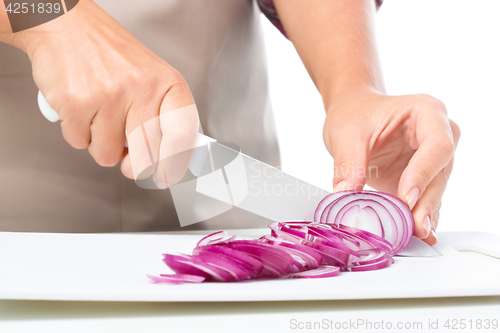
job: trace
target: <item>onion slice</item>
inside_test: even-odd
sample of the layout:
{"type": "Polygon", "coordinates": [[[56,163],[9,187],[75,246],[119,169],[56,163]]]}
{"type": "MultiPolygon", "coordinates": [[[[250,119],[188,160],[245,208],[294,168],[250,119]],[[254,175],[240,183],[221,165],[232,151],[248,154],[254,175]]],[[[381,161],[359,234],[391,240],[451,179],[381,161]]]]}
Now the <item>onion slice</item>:
{"type": "Polygon", "coordinates": [[[324,265],[312,270],[302,272],[298,273],[294,273],[284,276],[284,278],[322,278],[333,277],[338,276],[340,272],[340,268],[335,266],[328,266],[324,265]]]}

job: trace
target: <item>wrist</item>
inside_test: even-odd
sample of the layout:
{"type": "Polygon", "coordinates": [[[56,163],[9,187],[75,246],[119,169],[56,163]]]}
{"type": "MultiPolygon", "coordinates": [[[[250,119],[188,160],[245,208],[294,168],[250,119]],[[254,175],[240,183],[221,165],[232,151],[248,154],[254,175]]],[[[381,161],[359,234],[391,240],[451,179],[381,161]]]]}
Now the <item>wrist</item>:
{"type": "Polygon", "coordinates": [[[329,93],[323,94],[322,93],[325,110],[327,113],[338,106],[344,104],[362,101],[370,98],[376,96],[385,95],[385,89],[382,87],[377,87],[371,84],[362,82],[351,82],[341,85],[335,89],[331,89],[329,93]]]}
{"type": "Polygon", "coordinates": [[[19,49],[28,54],[31,60],[33,53],[37,46],[51,38],[58,38],[59,32],[67,30],[77,19],[79,12],[89,10],[89,4],[93,3],[92,0],[79,0],[77,5],[70,11],[52,20],[25,30],[14,33],[12,31],[6,12],[4,13],[7,20],[6,23],[11,33],[5,34],[5,38],[1,41],[11,45],[19,49]]]}

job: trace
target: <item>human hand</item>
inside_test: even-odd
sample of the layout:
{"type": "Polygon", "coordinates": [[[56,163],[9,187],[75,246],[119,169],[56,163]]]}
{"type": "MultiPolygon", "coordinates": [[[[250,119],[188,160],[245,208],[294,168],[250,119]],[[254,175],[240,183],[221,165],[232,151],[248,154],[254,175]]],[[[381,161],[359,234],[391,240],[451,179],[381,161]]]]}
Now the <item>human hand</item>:
{"type": "Polygon", "coordinates": [[[161,160],[194,147],[199,126],[198,116],[190,90],[180,73],[138,41],[122,26],[90,0],[81,0],[74,9],[61,17],[40,26],[16,34],[12,44],[27,52],[32,62],[34,80],[52,108],[60,115],[63,136],[70,145],[77,149],[86,148],[100,166],[114,166],[123,158],[121,169],[124,175],[130,178],[153,176],[158,187],[163,188],[181,179],[190,158],[186,154],[172,166],[165,168],[161,160]],[[129,149],[124,149],[125,133],[127,133],[129,149]]]}
{"type": "Polygon", "coordinates": [[[455,151],[460,137],[460,131],[458,125],[448,118],[446,109],[443,103],[428,95],[387,96],[373,92],[346,93],[341,97],[334,98],[327,111],[323,134],[326,147],[334,158],[335,169],[333,183],[335,191],[354,189],[362,189],[365,183],[378,190],[395,195],[407,203],[412,210],[415,220],[415,236],[433,246],[437,241],[436,231],[441,204],[441,199],[452,170],[455,151]]]}

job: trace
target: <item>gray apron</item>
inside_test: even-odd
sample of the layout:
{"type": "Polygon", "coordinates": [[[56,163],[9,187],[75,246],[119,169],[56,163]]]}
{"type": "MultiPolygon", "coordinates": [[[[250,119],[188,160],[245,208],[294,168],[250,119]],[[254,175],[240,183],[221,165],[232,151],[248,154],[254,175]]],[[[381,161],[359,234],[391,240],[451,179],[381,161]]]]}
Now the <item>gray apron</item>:
{"type": "MultiPolygon", "coordinates": [[[[75,150],[64,141],[59,125],[48,122],[39,112],[37,104],[37,88],[32,79],[30,62],[25,54],[11,46],[0,43],[0,231],[73,232],[131,232],[176,230],[180,227],[169,190],[164,191],[142,189],[121,174],[119,167],[108,168],[100,167],[86,151],[75,150]]],[[[95,2],[116,19],[138,39],[178,70],[185,78],[194,96],[204,133],[219,140],[238,144],[243,152],[274,166],[280,165],[279,152],[268,92],[267,72],[262,32],[259,22],[259,9],[252,0],[149,0],[138,3],[134,0],[95,0],[95,2]]],[[[233,209],[223,214],[183,229],[205,229],[261,227],[270,222],[237,209],[233,209]]]]}

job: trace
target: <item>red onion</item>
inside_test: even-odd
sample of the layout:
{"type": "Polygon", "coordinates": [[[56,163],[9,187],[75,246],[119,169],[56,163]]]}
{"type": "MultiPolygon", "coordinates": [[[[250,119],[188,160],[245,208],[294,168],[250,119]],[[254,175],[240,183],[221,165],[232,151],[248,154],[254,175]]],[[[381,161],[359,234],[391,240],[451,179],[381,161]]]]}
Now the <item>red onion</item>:
{"type": "Polygon", "coordinates": [[[321,201],[316,210],[314,216],[315,221],[333,224],[337,226],[342,225],[356,227],[363,230],[368,231],[386,240],[391,244],[393,248],[390,254],[394,255],[401,251],[408,243],[414,232],[414,220],[411,212],[408,206],[401,200],[391,195],[380,192],[368,191],[344,191],[331,194],[327,196],[321,201]]]}
{"type": "Polygon", "coordinates": [[[160,277],[148,276],[154,283],[207,282],[233,282],[264,277],[269,278],[323,278],[337,276],[340,271],[367,271],[385,268],[394,262],[391,256],[402,250],[408,243],[414,231],[414,221],[410,210],[406,204],[397,198],[388,194],[370,191],[345,191],[329,195],[322,200],[314,213],[315,222],[305,221],[278,222],[270,224],[271,235],[265,235],[255,240],[236,240],[234,236],[229,237],[224,230],[202,237],[191,255],[164,255],[164,262],[177,274],[169,275],[161,274],[160,277]]]}
{"type": "Polygon", "coordinates": [[[153,282],[158,283],[164,283],[179,284],[183,282],[192,282],[197,283],[201,282],[205,280],[205,278],[201,276],[184,274],[174,274],[170,275],[164,274],[160,274],[160,277],[153,276],[149,275],[148,276],[153,282]]]}
{"type": "Polygon", "coordinates": [[[298,273],[293,273],[286,276],[284,277],[287,278],[322,278],[338,276],[340,272],[340,268],[335,266],[328,266],[324,265],[316,269],[298,273]]]}

